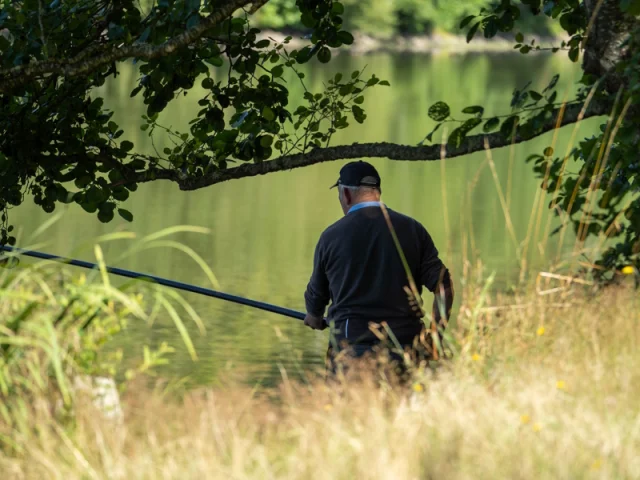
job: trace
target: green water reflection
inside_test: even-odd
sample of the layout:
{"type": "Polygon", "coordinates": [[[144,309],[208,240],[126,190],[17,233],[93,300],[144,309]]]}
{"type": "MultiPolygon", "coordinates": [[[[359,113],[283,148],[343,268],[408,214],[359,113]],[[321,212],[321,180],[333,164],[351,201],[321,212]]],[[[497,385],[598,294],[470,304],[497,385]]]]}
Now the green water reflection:
{"type": "MultiPolygon", "coordinates": [[[[118,219],[106,226],[74,205],[38,241],[46,241],[45,251],[92,260],[92,240],[104,233],[128,229],[141,236],[175,225],[188,224],[211,228],[211,235],[181,234],[174,238],[197,251],[213,269],[224,291],[297,309],[304,309],[302,295],[311,270],[313,249],[320,232],[341,215],[334,191],[328,190],[344,162],[331,162],[302,169],[233,181],[198,191],[184,193],[167,181],[142,185],[126,203],[136,220],[130,225],[118,219]]],[[[450,56],[377,54],[359,57],[340,55],[329,66],[311,65],[304,68],[310,89],[319,91],[325,81],[339,71],[346,73],[363,68],[390,82],[392,86],[373,89],[364,103],[369,117],[363,125],[356,124],[335,136],[333,144],[376,141],[416,144],[434,126],[427,116],[428,107],[437,100],[448,100],[454,113],[469,105],[482,104],[488,113],[507,113],[512,90],[525,84],[534,74],[543,88],[555,73],[561,73],[560,93],[572,93],[580,70],[560,57],[480,54],[450,56]]],[[[514,243],[507,230],[494,181],[488,166],[479,171],[486,154],[479,153],[442,162],[396,162],[378,159],[372,161],[380,171],[384,185],[384,201],[391,207],[419,219],[427,228],[454,274],[461,272],[464,252],[470,261],[482,260],[489,272],[495,270],[500,288],[517,279],[518,264],[514,243]],[[475,186],[470,193],[470,185],[477,176],[475,186]]],[[[188,294],[186,298],[205,320],[207,336],[200,336],[194,326],[191,330],[200,361],[192,363],[169,319],[161,318],[151,327],[133,324],[120,341],[128,352],[140,352],[142,344],[168,340],[178,349],[166,373],[179,376],[190,375],[194,383],[209,384],[238,372],[248,381],[269,381],[280,375],[279,363],[296,376],[295,357],[303,367],[321,364],[327,335],[306,330],[299,322],[208,298],[188,294]]],[[[497,174],[508,202],[517,242],[525,238],[538,183],[524,160],[529,153],[538,152],[551,143],[552,135],[546,135],[529,143],[492,152],[497,174]],[[506,192],[510,177],[512,188],[506,192]]],[[[137,77],[134,67],[122,66],[120,83],[107,83],[100,92],[138,150],[153,151],[148,136],[137,127],[145,110],[140,99],[128,97],[137,77]]],[[[142,252],[115,265],[204,286],[211,286],[201,269],[183,253],[167,249],[142,252]]],[[[179,99],[162,114],[160,122],[184,130],[198,108],[199,86],[179,99]]],[[[24,240],[50,217],[28,203],[12,212],[24,240]]],[[[126,240],[103,245],[107,263],[114,263],[126,240]]],[[[571,134],[571,126],[559,134],[555,150],[564,153],[571,134]]],[[[544,264],[547,256],[532,247],[529,258],[530,264],[544,264]]],[[[303,89],[291,80],[290,91],[299,98],[303,89]]],[[[156,148],[163,148],[168,139],[155,138],[156,148]]],[[[585,122],[579,133],[586,134],[594,124],[585,122]]],[[[534,245],[542,239],[540,231],[534,245]]]]}

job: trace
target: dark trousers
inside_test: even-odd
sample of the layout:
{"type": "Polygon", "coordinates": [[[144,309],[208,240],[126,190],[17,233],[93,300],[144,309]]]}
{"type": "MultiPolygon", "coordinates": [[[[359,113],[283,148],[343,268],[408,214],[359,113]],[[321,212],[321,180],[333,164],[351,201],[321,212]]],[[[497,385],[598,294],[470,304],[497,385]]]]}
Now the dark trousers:
{"type": "Polygon", "coordinates": [[[402,377],[408,373],[406,361],[403,353],[408,352],[411,360],[418,361],[433,358],[432,351],[427,344],[431,343],[429,334],[425,334],[425,325],[419,318],[389,320],[385,325],[376,321],[348,320],[336,322],[331,330],[326,360],[328,374],[335,375],[340,367],[344,373],[351,362],[366,356],[373,356],[383,355],[385,359],[384,365],[392,367],[393,371],[402,377]]]}

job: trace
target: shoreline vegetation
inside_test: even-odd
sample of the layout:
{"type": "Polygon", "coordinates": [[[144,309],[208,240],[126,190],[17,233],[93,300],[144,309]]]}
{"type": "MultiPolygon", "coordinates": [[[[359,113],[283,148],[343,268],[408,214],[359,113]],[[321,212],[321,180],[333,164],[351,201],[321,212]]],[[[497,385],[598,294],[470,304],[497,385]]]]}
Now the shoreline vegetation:
{"type": "MultiPolygon", "coordinates": [[[[495,53],[518,52],[513,48],[516,43],[514,38],[503,36],[498,36],[491,39],[477,38],[471,42],[467,42],[464,36],[443,32],[437,32],[421,35],[404,35],[398,34],[388,38],[378,37],[362,32],[353,32],[354,41],[351,46],[332,49],[334,55],[342,54],[359,55],[377,53],[411,53],[415,54],[424,53],[495,53]]],[[[292,37],[287,46],[292,49],[300,49],[309,43],[303,32],[292,30],[282,30],[262,29],[258,37],[262,39],[272,39],[278,42],[283,42],[288,36],[292,37]]],[[[535,41],[535,45],[546,47],[559,46],[562,41],[561,37],[530,35],[527,38],[528,42],[535,41]]]]}
{"type": "MultiPolygon", "coordinates": [[[[290,372],[282,371],[282,382],[274,388],[243,384],[229,377],[221,386],[182,391],[164,382],[138,376],[123,389],[122,414],[108,415],[83,392],[69,389],[62,409],[62,379],[73,385],[86,354],[91,352],[91,367],[108,361],[100,345],[106,331],[118,325],[118,319],[135,317],[140,300],[135,290],[122,295],[98,275],[91,281],[68,276],[64,292],[51,283],[53,297],[48,303],[33,275],[5,278],[3,317],[15,333],[4,333],[3,346],[24,345],[18,355],[4,356],[4,388],[0,390],[0,470],[6,479],[166,478],[304,479],[363,478],[444,478],[453,479],[482,478],[639,478],[640,415],[636,406],[640,388],[640,305],[630,277],[623,278],[619,286],[596,292],[592,286],[544,278],[542,292],[531,289],[512,295],[487,293],[493,277],[469,275],[462,284],[461,305],[449,330],[453,356],[434,365],[414,368],[409,383],[396,386],[381,369],[363,370],[363,375],[334,383],[324,382],[321,371],[309,370],[302,381],[290,380],[290,372]],[[102,312],[83,335],[76,329],[88,302],[102,312]],[[76,308],[64,308],[70,295],[79,298],[76,308]],[[62,318],[55,328],[49,328],[52,318],[62,318]]],[[[64,269],[55,266],[39,270],[47,284],[64,269]]]]}

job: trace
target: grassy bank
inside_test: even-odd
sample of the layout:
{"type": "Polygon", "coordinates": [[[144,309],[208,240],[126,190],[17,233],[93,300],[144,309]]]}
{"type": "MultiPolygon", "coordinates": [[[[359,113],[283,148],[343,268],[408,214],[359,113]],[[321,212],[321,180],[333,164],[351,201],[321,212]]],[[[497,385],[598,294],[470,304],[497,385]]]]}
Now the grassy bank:
{"type": "MultiPolygon", "coordinates": [[[[178,398],[142,385],[129,388],[123,396],[124,421],[120,424],[102,417],[89,402],[77,400],[71,423],[63,424],[47,409],[30,404],[29,428],[12,437],[18,449],[0,451],[0,470],[5,478],[122,478],[132,479],[171,478],[346,478],[636,478],[640,477],[640,406],[640,300],[629,284],[597,293],[576,285],[547,295],[532,292],[518,296],[488,295],[485,283],[464,286],[462,305],[450,331],[456,355],[434,368],[416,368],[411,385],[393,387],[377,372],[332,388],[311,372],[308,383],[289,383],[285,372],[278,390],[253,390],[238,386],[194,391],[178,398]]],[[[548,284],[546,291],[559,286],[548,284]]]]}

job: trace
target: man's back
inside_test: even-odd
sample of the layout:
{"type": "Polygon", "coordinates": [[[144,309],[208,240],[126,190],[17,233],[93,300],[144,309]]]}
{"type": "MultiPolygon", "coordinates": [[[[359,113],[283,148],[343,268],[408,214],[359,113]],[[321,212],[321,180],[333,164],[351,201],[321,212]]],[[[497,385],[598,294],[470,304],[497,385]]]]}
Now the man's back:
{"type": "MultiPolygon", "coordinates": [[[[409,283],[402,261],[380,206],[367,206],[351,212],[325,230],[318,243],[314,258],[314,270],[305,295],[308,312],[321,316],[330,298],[332,303],[328,312],[328,318],[339,324],[348,320],[398,323],[409,321],[417,322],[417,318],[412,309],[404,289],[409,283]]],[[[438,283],[443,265],[431,238],[423,226],[416,220],[386,208],[412,275],[419,290],[423,284],[432,292],[438,283]]]]}

